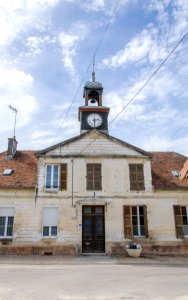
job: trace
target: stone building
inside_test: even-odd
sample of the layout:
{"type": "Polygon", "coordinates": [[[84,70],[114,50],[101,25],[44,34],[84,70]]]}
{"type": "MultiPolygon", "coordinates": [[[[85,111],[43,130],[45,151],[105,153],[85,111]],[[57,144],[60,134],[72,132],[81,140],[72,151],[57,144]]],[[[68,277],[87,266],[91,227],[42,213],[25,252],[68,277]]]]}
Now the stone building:
{"type": "Polygon", "coordinates": [[[0,253],[21,253],[62,254],[97,253],[116,254],[124,252],[124,247],[132,238],[143,245],[143,253],[175,253],[188,254],[188,179],[179,182],[179,172],[187,158],[180,154],[172,152],[147,152],[109,135],[108,128],[108,116],[110,108],[103,106],[103,88],[101,83],[96,82],[93,73],[93,81],[85,83],[84,92],[85,105],[79,108],[80,135],[35,153],[31,151],[16,151],[17,144],[15,138],[9,140],[8,150],[0,154],[0,253]]]}

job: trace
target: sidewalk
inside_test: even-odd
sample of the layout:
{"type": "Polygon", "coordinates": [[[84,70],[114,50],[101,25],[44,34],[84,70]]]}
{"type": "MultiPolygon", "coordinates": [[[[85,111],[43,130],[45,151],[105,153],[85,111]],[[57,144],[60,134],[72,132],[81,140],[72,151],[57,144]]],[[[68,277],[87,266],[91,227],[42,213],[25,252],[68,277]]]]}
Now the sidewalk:
{"type": "Polygon", "coordinates": [[[43,256],[35,255],[31,256],[19,255],[5,255],[7,256],[0,255],[0,265],[11,264],[37,265],[97,265],[95,264],[103,265],[115,265],[113,264],[122,265],[136,265],[134,264],[143,265],[160,265],[179,266],[183,266],[188,267],[188,256],[161,256],[157,255],[147,256],[143,256],[138,258],[134,258],[125,256],[91,255],[69,256],[43,256]]]}

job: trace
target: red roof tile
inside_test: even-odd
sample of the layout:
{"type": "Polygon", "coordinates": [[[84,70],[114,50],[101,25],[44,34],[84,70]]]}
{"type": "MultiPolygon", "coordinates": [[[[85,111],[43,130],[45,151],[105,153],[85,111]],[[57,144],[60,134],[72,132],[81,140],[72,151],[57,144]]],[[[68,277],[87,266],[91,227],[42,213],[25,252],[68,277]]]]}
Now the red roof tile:
{"type": "Polygon", "coordinates": [[[7,160],[7,151],[0,153],[0,188],[34,188],[36,187],[37,179],[36,181],[37,175],[37,161],[33,151],[17,151],[13,159],[11,160],[7,160]],[[6,169],[13,169],[13,173],[11,175],[3,176],[3,171],[6,169]]]}
{"type": "Polygon", "coordinates": [[[184,156],[180,154],[173,152],[151,152],[151,158],[152,178],[152,182],[155,190],[171,190],[184,189],[188,189],[188,178],[181,182],[179,181],[179,177],[174,177],[171,171],[176,170],[181,170],[187,158],[187,157],[184,156]]]}

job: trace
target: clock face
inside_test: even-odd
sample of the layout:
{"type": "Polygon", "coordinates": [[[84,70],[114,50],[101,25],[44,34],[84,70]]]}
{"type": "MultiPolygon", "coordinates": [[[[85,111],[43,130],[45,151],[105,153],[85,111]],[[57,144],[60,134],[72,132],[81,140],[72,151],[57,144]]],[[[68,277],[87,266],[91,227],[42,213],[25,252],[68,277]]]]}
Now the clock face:
{"type": "Polygon", "coordinates": [[[100,115],[96,113],[92,113],[88,115],[87,120],[88,125],[93,128],[97,128],[97,127],[101,126],[103,120],[102,119],[101,115],[100,115]]]}

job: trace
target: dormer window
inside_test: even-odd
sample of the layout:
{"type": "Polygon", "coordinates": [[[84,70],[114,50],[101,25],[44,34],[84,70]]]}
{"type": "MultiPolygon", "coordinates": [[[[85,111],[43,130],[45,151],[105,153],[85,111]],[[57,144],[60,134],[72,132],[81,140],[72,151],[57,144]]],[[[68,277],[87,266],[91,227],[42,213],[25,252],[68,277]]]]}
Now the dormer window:
{"type": "Polygon", "coordinates": [[[179,175],[180,171],[178,170],[172,170],[171,172],[174,177],[179,177],[179,175]]]}
{"type": "Polygon", "coordinates": [[[13,169],[9,168],[5,169],[3,172],[3,176],[9,176],[13,173],[13,169]]]}

